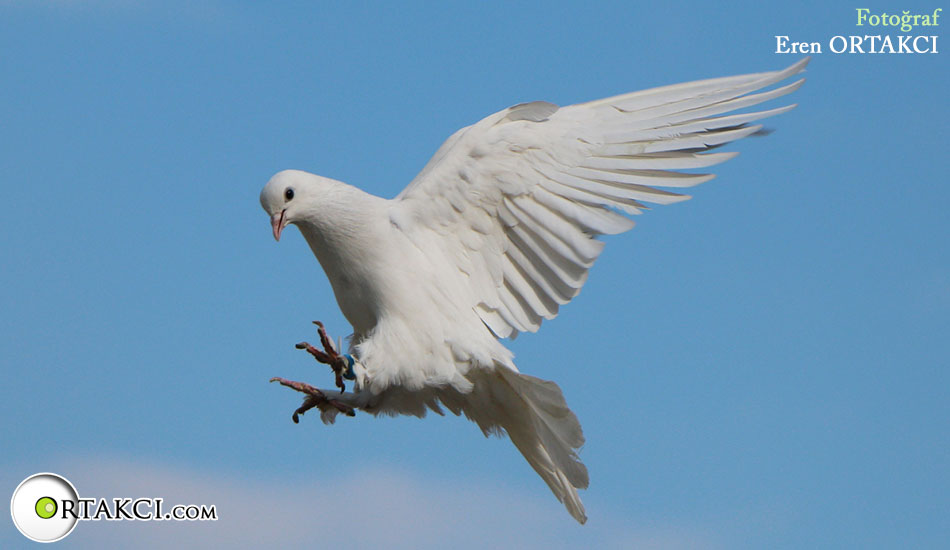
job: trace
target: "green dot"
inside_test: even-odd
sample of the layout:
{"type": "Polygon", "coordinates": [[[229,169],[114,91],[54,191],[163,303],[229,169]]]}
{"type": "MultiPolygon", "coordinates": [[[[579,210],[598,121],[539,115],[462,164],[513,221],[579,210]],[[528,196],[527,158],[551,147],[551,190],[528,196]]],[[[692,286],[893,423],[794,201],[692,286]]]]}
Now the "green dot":
{"type": "Polygon", "coordinates": [[[36,502],[35,509],[38,516],[44,519],[52,518],[55,515],[57,508],[56,502],[50,497],[43,497],[36,502]]]}

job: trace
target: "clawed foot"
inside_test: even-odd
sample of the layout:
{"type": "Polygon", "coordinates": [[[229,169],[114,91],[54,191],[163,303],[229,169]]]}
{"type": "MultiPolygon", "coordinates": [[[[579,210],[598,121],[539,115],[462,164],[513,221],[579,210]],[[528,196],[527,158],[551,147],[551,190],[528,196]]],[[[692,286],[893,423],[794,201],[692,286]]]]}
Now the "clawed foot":
{"type": "Polygon", "coordinates": [[[346,359],[335,350],[322,322],[313,320],[313,324],[317,325],[323,351],[318,350],[307,342],[303,342],[296,344],[295,348],[305,350],[313,356],[319,362],[329,365],[335,376],[335,385],[339,388],[341,392],[345,391],[345,386],[343,380],[344,374],[348,366],[346,359]]]}
{"type": "MultiPolygon", "coordinates": [[[[318,332],[323,350],[318,349],[305,342],[298,343],[295,347],[307,351],[319,362],[329,365],[335,376],[336,387],[340,389],[341,394],[345,392],[344,377],[353,379],[352,370],[352,360],[336,351],[321,321],[313,321],[318,328],[318,332]]],[[[287,380],[279,377],[273,377],[270,382],[278,382],[282,385],[293,389],[306,395],[303,403],[294,413],[292,417],[294,423],[299,423],[299,416],[313,408],[318,408],[323,412],[329,411],[335,414],[334,410],[349,416],[355,416],[355,408],[336,399],[328,398],[324,392],[306,383],[287,380]]]]}
{"type": "Polygon", "coordinates": [[[322,391],[306,383],[287,380],[279,377],[273,377],[270,382],[278,382],[282,385],[293,389],[307,395],[303,403],[293,414],[292,419],[294,423],[299,423],[299,416],[311,409],[316,407],[323,411],[329,406],[348,416],[355,416],[355,412],[354,408],[339,401],[333,399],[329,399],[322,391]]]}

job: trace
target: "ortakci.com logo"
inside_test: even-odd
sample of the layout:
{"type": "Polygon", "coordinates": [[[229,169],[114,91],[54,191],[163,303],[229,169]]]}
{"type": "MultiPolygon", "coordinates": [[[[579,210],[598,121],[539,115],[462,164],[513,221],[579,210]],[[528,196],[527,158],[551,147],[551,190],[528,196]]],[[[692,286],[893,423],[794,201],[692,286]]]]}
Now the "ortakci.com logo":
{"type": "Polygon", "coordinates": [[[37,542],[55,542],[69,535],[79,521],[169,521],[173,522],[188,521],[217,521],[216,505],[181,504],[172,506],[165,506],[164,499],[159,497],[121,498],[80,498],[76,489],[66,478],[54,473],[39,473],[26,478],[14,491],[11,501],[11,514],[16,527],[26,537],[37,542]]]}

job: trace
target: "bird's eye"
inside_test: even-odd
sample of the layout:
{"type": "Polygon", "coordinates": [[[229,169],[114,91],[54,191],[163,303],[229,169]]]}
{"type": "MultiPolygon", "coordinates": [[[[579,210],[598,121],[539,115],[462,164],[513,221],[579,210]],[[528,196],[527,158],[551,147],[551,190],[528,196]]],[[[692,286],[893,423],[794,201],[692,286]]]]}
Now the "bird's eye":
{"type": "Polygon", "coordinates": [[[292,188],[288,188],[285,190],[284,197],[285,195],[285,200],[288,201],[292,200],[294,197],[294,192],[292,188]]]}

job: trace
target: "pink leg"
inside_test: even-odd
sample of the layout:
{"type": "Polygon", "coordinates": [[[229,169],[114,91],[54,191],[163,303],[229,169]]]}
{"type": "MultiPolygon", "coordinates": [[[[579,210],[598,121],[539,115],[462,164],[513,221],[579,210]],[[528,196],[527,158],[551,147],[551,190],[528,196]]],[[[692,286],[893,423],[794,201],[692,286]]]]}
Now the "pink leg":
{"type": "MultiPolygon", "coordinates": [[[[292,417],[294,423],[299,423],[299,416],[311,409],[317,407],[323,410],[326,406],[331,406],[347,416],[355,416],[354,408],[339,401],[328,398],[324,392],[306,383],[287,380],[279,377],[274,377],[269,381],[278,382],[282,385],[293,389],[306,395],[303,403],[294,413],[292,417]]],[[[347,366],[346,360],[334,348],[331,340],[327,334],[324,325],[319,321],[313,321],[318,328],[318,332],[323,350],[319,350],[306,342],[297,343],[295,348],[305,350],[309,353],[319,362],[329,365],[334,372],[336,385],[342,392],[346,391],[342,376],[347,366]]]]}
{"type": "Polygon", "coordinates": [[[343,381],[343,374],[346,369],[346,360],[335,350],[322,322],[318,321],[313,322],[318,328],[318,332],[324,351],[318,350],[307,342],[301,342],[295,345],[296,348],[305,350],[309,353],[319,362],[329,365],[333,371],[335,376],[335,384],[341,391],[345,391],[345,385],[343,381]]]}
{"type": "Polygon", "coordinates": [[[306,383],[287,380],[279,377],[273,377],[270,382],[278,382],[282,385],[293,389],[307,395],[303,403],[293,414],[292,419],[294,423],[299,423],[299,416],[311,409],[323,405],[328,405],[332,406],[347,416],[355,416],[355,412],[353,408],[336,400],[330,399],[320,390],[306,383]]]}

